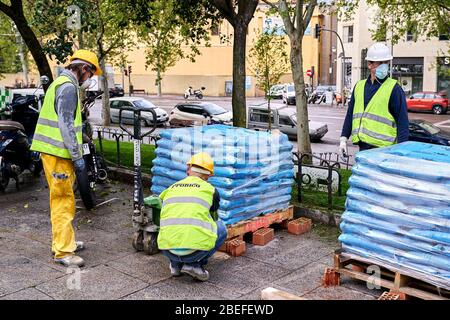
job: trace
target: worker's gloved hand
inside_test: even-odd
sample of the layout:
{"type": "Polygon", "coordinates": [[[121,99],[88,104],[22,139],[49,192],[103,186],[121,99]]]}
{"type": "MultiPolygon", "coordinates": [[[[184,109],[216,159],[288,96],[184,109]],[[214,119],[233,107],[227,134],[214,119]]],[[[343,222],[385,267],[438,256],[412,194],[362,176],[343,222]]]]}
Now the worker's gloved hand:
{"type": "Polygon", "coordinates": [[[345,161],[347,160],[348,154],[347,141],[348,139],[346,137],[342,136],[340,138],[339,153],[341,157],[342,160],[345,161]]]}
{"type": "Polygon", "coordinates": [[[86,166],[85,167],[85,162],[83,158],[80,158],[80,159],[73,161],[73,163],[75,171],[81,171],[85,170],[86,166]]]}

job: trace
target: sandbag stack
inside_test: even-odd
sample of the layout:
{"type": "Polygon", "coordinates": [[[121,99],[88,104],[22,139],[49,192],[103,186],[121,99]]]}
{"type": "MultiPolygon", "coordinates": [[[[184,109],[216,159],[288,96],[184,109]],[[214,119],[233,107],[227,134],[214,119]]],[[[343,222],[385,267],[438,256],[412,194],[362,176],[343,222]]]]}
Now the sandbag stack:
{"type": "Polygon", "coordinates": [[[386,148],[382,148],[360,152],[356,156],[356,164],[352,170],[352,175],[349,181],[350,187],[347,193],[346,208],[340,227],[343,232],[339,238],[344,251],[394,268],[398,271],[450,290],[450,147],[414,142],[407,142],[386,148]]]}
{"type": "Polygon", "coordinates": [[[160,133],[161,139],[157,142],[156,157],[153,162],[151,191],[158,195],[172,184],[186,177],[186,163],[192,155],[201,152],[206,152],[212,156],[215,166],[214,176],[208,180],[218,191],[221,197],[219,216],[226,224],[230,224],[287,207],[290,201],[294,174],[293,165],[292,145],[285,134],[251,130],[223,125],[212,125],[208,126],[165,130],[160,133]]]}

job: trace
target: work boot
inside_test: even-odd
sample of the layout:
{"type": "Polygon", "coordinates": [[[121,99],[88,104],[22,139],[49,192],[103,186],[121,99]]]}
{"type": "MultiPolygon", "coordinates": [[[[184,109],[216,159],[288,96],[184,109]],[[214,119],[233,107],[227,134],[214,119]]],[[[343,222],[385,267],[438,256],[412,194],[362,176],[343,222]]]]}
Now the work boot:
{"type": "Polygon", "coordinates": [[[169,262],[170,273],[171,271],[171,276],[175,277],[179,277],[181,274],[181,269],[180,267],[175,265],[174,267],[171,262],[170,264],[169,262]]]}
{"type": "Polygon", "coordinates": [[[203,266],[194,266],[186,264],[184,264],[181,270],[181,273],[187,274],[200,281],[206,281],[209,279],[209,275],[208,271],[203,268],[203,266]]]}
{"type": "Polygon", "coordinates": [[[59,263],[66,267],[80,267],[84,266],[84,261],[81,257],[74,255],[70,255],[62,258],[56,258],[53,260],[57,263],[59,263]]]}

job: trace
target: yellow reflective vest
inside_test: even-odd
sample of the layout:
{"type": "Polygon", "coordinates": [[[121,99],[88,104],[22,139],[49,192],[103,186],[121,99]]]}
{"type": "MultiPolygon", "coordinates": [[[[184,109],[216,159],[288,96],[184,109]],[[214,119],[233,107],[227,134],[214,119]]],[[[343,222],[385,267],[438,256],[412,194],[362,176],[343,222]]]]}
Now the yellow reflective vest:
{"type": "MultiPolygon", "coordinates": [[[[71,81],[67,76],[60,76],[49,87],[45,95],[44,102],[39,117],[33,139],[31,150],[53,155],[62,158],[71,159],[71,156],[68,150],[65,146],[61,132],[58,123],[58,116],[55,110],[55,100],[57,88],[64,83],[71,81]]],[[[75,114],[74,125],[76,132],[77,144],[82,145],[82,120],[80,104],[80,99],[78,98],[77,108],[75,114]]]]}
{"type": "Polygon", "coordinates": [[[217,226],[210,214],[210,209],[213,202],[214,188],[212,185],[198,177],[190,176],[174,184],[162,192],[160,197],[163,202],[160,220],[160,228],[157,241],[159,249],[163,250],[178,249],[188,249],[208,251],[214,248],[217,237],[217,226]]]}
{"type": "Polygon", "coordinates": [[[376,147],[383,147],[395,144],[397,140],[397,126],[395,120],[389,111],[389,100],[394,87],[397,82],[393,79],[387,78],[380,87],[371,99],[366,108],[364,110],[364,89],[366,81],[370,81],[369,79],[361,80],[356,83],[354,95],[355,101],[353,113],[352,128],[352,141],[355,145],[360,141],[376,147]]]}

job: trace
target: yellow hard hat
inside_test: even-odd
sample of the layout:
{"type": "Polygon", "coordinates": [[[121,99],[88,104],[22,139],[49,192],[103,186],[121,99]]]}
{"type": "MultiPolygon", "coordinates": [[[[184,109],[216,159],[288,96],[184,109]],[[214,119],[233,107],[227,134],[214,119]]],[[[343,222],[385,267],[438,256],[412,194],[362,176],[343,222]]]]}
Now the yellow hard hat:
{"type": "Polygon", "coordinates": [[[198,153],[192,156],[190,160],[186,163],[189,165],[194,165],[202,168],[208,170],[212,175],[214,172],[214,162],[210,155],[204,152],[200,153],[198,153]]]}
{"type": "Polygon", "coordinates": [[[75,60],[82,60],[90,64],[96,68],[94,75],[100,76],[102,73],[102,71],[99,65],[98,59],[96,54],[90,51],[82,49],[75,51],[73,55],[71,56],[70,61],[71,62],[75,60]]]}

